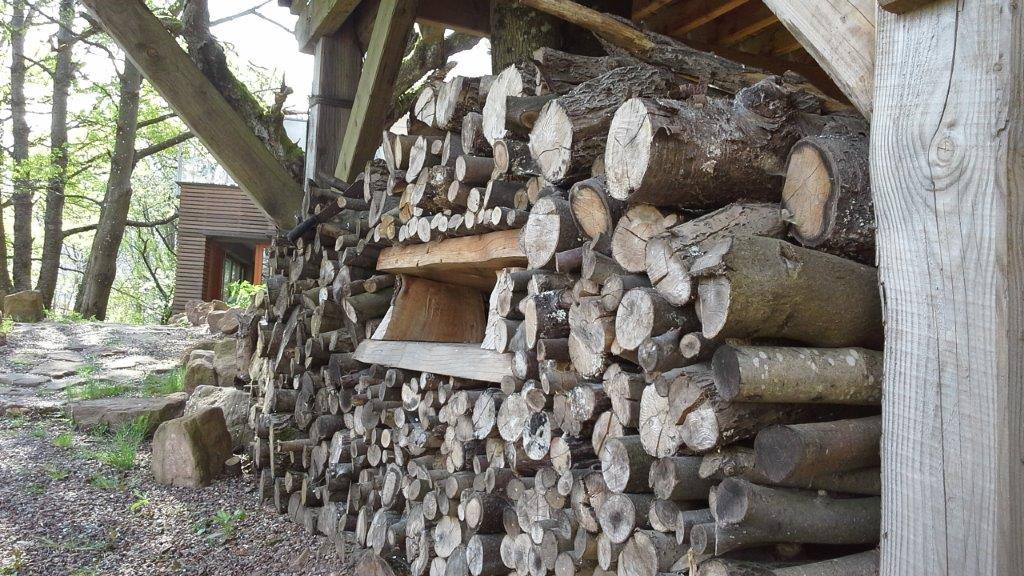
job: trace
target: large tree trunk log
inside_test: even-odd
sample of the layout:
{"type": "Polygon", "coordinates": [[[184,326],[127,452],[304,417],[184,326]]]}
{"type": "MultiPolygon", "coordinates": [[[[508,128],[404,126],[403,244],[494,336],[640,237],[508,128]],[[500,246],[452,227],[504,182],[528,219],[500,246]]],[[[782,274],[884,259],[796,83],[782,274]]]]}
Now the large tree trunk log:
{"type": "Polygon", "coordinates": [[[550,182],[560,185],[570,183],[588,175],[595,158],[604,154],[608,131],[614,111],[629,98],[667,96],[677,89],[678,80],[660,69],[644,65],[619,68],[587,81],[544,106],[530,133],[530,150],[544,177],[550,182]]]}
{"type": "Polygon", "coordinates": [[[619,199],[658,205],[708,209],[741,200],[777,202],[780,198],[788,151],[802,136],[819,132],[824,118],[803,111],[796,95],[778,79],[768,79],[742,91],[732,100],[714,97],[676,102],[635,98],[624,103],[616,112],[609,130],[605,161],[610,194],[619,199]]]}
{"type": "Polygon", "coordinates": [[[799,141],[790,152],[785,184],[782,193],[783,206],[789,211],[792,224],[790,232],[800,244],[868,264],[874,263],[875,253],[875,221],[868,166],[868,140],[866,134],[827,134],[807,137],[799,141]]]}
{"type": "Polygon", "coordinates": [[[792,347],[722,346],[716,350],[712,364],[719,393],[725,400],[748,402],[779,402],[878,405],[881,401],[882,353],[860,348],[825,349],[792,347]]]}
{"type": "Polygon", "coordinates": [[[750,236],[726,239],[715,245],[691,267],[691,273],[701,278],[698,287],[703,334],[710,338],[784,338],[823,347],[860,346],[880,350],[882,342],[881,306],[876,269],[823,253],[794,246],[780,240],[750,236]]]}

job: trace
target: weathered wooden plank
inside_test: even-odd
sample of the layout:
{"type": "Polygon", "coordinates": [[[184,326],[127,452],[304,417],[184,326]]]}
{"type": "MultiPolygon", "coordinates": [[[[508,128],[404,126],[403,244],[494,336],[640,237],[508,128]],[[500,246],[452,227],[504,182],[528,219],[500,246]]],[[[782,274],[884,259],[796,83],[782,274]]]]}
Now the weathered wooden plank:
{"type": "Polygon", "coordinates": [[[318,39],[333,34],[340,29],[348,17],[358,5],[361,0],[316,0],[307,4],[296,22],[295,35],[301,52],[313,54],[318,39]]]}
{"type": "Polygon", "coordinates": [[[374,334],[374,339],[394,341],[407,341],[461,343],[480,343],[483,339],[488,316],[483,293],[474,288],[461,285],[455,285],[403,274],[399,279],[397,291],[384,321],[374,334]]]}
{"type": "Polygon", "coordinates": [[[502,377],[511,374],[511,355],[485,350],[474,344],[438,343],[364,340],[355,351],[355,358],[361,362],[398,368],[490,382],[500,382],[502,377]]]}
{"type": "Polygon", "coordinates": [[[496,272],[501,268],[527,265],[526,256],[519,244],[519,230],[510,230],[443,240],[416,245],[391,247],[382,251],[378,258],[377,269],[384,272],[408,274],[447,282],[473,286],[484,289],[491,289],[496,279],[496,272]]]}
{"type": "Polygon", "coordinates": [[[339,178],[345,181],[351,181],[366,161],[370,159],[378,146],[391,100],[390,96],[401,62],[406,43],[405,39],[413,24],[418,6],[418,0],[382,0],[377,12],[352,111],[346,130],[335,174],[339,178]]]}
{"type": "Polygon", "coordinates": [[[314,75],[307,130],[307,141],[305,171],[306,180],[317,180],[317,173],[333,174],[348,123],[360,76],[363,55],[359,46],[354,23],[348,22],[337,33],[317,40],[314,58],[314,75]]]}
{"type": "Polygon", "coordinates": [[[874,0],[764,0],[765,4],[772,10],[783,24],[830,76],[841,90],[866,118],[871,119],[874,73],[875,41],[875,11],[874,0]]]}
{"type": "Polygon", "coordinates": [[[886,323],[884,386],[882,576],[1010,575],[1024,573],[1024,415],[1024,237],[1024,18],[1020,4],[1004,1],[963,2],[940,0],[905,15],[878,12],[878,52],[871,147],[871,165],[886,323]]]}
{"type": "Polygon", "coordinates": [[[452,4],[447,0],[421,0],[417,16],[417,22],[424,25],[447,28],[460,32],[482,37],[490,35],[489,7],[491,3],[487,0],[461,0],[457,9],[453,9],[452,4]]]}
{"type": "Polygon", "coordinates": [[[883,10],[894,13],[901,14],[905,13],[925,5],[934,0],[878,0],[878,6],[883,10]]]}
{"type": "Polygon", "coordinates": [[[160,22],[140,0],[129,0],[122,2],[107,2],[100,0],[85,0],[83,3],[168,103],[174,108],[184,122],[200,139],[230,175],[280,227],[294,226],[294,215],[301,203],[301,187],[258,139],[212,84],[206,79],[160,22]]]}

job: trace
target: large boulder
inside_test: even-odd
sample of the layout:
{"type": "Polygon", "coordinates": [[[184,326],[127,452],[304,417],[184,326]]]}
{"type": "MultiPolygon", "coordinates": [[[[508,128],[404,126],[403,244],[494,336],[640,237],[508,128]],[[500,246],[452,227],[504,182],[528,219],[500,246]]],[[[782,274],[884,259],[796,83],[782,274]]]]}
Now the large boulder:
{"type": "Polygon", "coordinates": [[[224,472],[225,461],[231,457],[231,438],[225,423],[224,414],[219,407],[209,407],[194,413],[162,423],[155,433],[152,446],[151,466],[156,481],[163,484],[185,487],[201,487],[207,485],[224,472]]]}
{"type": "Polygon", "coordinates": [[[217,377],[212,360],[212,352],[209,357],[200,356],[190,360],[186,367],[183,382],[183,391],[188,394],[192,394],[198,387],[205,386],[217,386],[217,377]]]}
{"type": "Polygon", "coordinates": [[[195,414],[207,408],[214,407],[220,408],[224,416],[226,426],[231,436],[233,449],[240,448],[248,444],[252,438],[252,431],[248,424],[250,395],[242,390],[208,385],[197,386],[187,402],[184,411],[185,416],[195,414]]]}
{"type": "Polygon", "coordinates": [[[217,376],[217,381],[220,386],[225,386],[229,387],[234,386],[238,373],[236,349],[238,341],[234,338],[227,338],[217,342],[214,348],[214,366],[217,376]]]}
{"type": "Polygon", "coordinates": [[[138,418],[146,416],[151,431],[164,421],[179,417],[183,414],[187,397],[186,393],[175,393],[169,395],[149,398],[115,397],[74,402],[69,405],[72,420],[79,428],[88,429],[101,424],[115,427],[132,422],[138,418]]]}
{"type": "Polygon", "coordinates": [[[5,315],[17,322],[39,322],[45,318],[43,295],[39,292],[34,290],[27,290],[7,295],[3,301],[3,310],[5,315]]]}

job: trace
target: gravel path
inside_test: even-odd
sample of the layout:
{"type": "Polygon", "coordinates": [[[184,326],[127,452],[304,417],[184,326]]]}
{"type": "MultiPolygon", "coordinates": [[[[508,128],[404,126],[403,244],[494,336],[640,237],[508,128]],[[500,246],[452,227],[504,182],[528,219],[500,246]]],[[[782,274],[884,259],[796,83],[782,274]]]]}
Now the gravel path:
{"type": "Polygon", "coordinates": [[[199,575],[348,575],[360,552],[351,549],[342,554],[326,538],[310,536],[300,527],[258,504],[251,476],[225,479],[203,489],[174,488],[155,484],[148,467],[149,445],[140,448],[135,467],[126,473],[92,459],[89,453],[102,448],[103,438],[76,432],[61,418],[34,419],[0,417],[0,511],[0,575],[71,575],[75,576],[180,574],[199,575]],[[213,519],[218,512],[232,518],[233,533],[225,534],[213,519]],[[57,447],[53,441],[61,432],[73,434],[72,447],[57,447]]]}

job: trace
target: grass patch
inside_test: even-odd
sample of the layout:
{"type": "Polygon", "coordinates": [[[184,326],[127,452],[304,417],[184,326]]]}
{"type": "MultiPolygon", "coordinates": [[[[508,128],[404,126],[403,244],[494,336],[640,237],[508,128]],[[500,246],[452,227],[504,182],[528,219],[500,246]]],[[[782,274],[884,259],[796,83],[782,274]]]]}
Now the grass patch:
{"type": "Polygon", "coordinates": [[[45,315],[48,320],[64,324],[78,323],[88,321],[81,313],[74,311],[45,310],[45,315]]]}
{"type": "Polygon", "coordinates": [[[166,395],[182,391],[184,384],[184,367],[179,367],[162,374],[151,374],[147,375],[142,384],[141,390],[144,395],[151,396],[159,396],[166,395]]]}
{"type": "Polygon", "coordinates": [[[36,438],[45,438],[48,434],[47,428],[44,424],[41,423],[34,425],[30,432],[30,435],[36,438]]]}
{"type": "Polygon", "coordinates": [[[0,576],[16,576],[24,569],[25,565],[24,554],[22,550],[18,548],[11,549],[11,556],[0,561],[0,576]]]}
{"type": "Polygon", "coordinates": [[[70,475],[70,471],[66,469],[58,468],[49,468],[45,471],[47,476],[53,480],[58,481],[64,480],[70,475]]]}
{"type": "Polygon", "coordinates": [[[27,491],[31,494],[36,496],[41,495],[45,492],[45,487],[43,484],[36,482],[37,483],[32,483],[27,486],[27,491]]]}
{"type": "Polygon", "coordinates": [[[128,510],[133,513],[139,511],[150,504],[150,501],[147,495],[138,490],[133,490],[134,501],[129,505],[128,510]]]}
{"type": "Polygon", "coordinates": [[[106,435],[103,448],[92,452],[89,456],[98,461],[120,470],[129,470],[134,466],[138,450],[148,434],[149,430],[148,417],[141,417],[118,428],[111,434],[106,435]]]}
{"type": "Polygon", "coordinates": [[[68,400],[72,401],[97,399],[123,395],[130,391],[129,387],[125,385],[103,380],[90,380],[81,384],[68,388],[66,392],[68,400]]]}
{"type": "Polygon", "coordinates": [[[71,432],[65,431],[57,435],[52,441],[53,445],[60,448],[69,448],[73,446],[74,442],[74,437],[71,432]]]}
{"type": "Polygon", "coordinates": [[[88,480],[88,484],[94,487],[104,490],[113,490],[118,488],[119,484],[116,479],[108,476],[100,475],[93,475],[88,480]]]}
{"type": "Polygon", "coordinates": [[[13,321],[10,317],[6,317],[0,318],[0,336],[3,336],[7,334],[12,330],[14,325],[13,321]]]}

